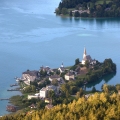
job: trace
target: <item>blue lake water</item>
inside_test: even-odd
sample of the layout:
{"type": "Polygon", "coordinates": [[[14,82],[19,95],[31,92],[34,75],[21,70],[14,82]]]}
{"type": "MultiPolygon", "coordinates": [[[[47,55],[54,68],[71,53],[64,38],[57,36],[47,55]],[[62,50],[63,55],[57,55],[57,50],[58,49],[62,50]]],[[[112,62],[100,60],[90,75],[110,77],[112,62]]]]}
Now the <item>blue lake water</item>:
{"type": "MultiPolygon", "coordinates": [[[[0,0],[0,98],[8,98],[14,95],[21,94],[18,92],[6,92],[11,87],[8,85],[15,83],[14,76],[21,76],[22,72],[28,69],[33,70],[37,70],[41,65],[49,66],[52,68],[56,68],[60,66],[63,60],[64,66],[68,66],[73,65],[76,58],[80,58],[81,61],[82,59],[84,45],[87,50],[87,54],[90,54],[92,58],[94,58],[102,62],[106,58],[111,58],[117,65],[117,71],[116,75],[106,76],[103,80],[99,81],[95,84],[89,85],[87,89],[91,89],[92,85],[96,87],[96,89],[100,90],[103,83],[114,84],[120,83],[119,78],[120,80],[120,51],[119,53],[120,47],[120,19],[115,18],[103,19],[90,19],[84,18],[78,19],[61,17],[54,15],[55,8],[57,7],[60,0],[30,0],[32,1],[26,0],[0,0]]],[[[0,115],[7,114],[6,110],[6,106],[8,103],[8,101],[0,101],[0,115]]]]}

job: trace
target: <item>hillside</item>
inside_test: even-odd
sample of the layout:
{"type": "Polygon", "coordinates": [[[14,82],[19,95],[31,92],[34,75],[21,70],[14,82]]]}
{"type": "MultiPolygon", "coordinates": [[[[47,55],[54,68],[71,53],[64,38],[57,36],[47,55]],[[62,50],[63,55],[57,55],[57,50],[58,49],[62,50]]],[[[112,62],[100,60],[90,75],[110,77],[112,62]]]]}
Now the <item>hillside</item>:
{"type": "Polygon", "coordinates": [[[88,99],[84,97],[80,98],[77,100],[75,100],[67,105],[64,104],[58,105],[50,109],[46,109],[38,111],[32,111],[28,113],[27,114],[23,113],[16,114],[12,116],[6,116],[1,118],[0,120],[119,120],[120,116],[120,96],[118,93],[114,93],[111,95],[110,95],[107,93],[100,93],[102,94],[95,93],[95,94],[90,96],[88,99]]]}
{"type": "Polygon", "coordinates": [[[120,0],[113,0],[115,1],[111,0],[62,0],[59,4],[57,9],[56,10],[56,14],[60,15],[64,15],[78,17],[120,17],[120,0]]]}

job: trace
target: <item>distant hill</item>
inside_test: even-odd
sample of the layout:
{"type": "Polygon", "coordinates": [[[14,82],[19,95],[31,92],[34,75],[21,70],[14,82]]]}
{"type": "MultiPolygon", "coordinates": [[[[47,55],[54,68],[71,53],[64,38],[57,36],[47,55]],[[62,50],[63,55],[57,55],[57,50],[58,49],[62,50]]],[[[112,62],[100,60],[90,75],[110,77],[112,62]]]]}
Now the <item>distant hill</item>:
{"type": "Polygon", "coordinates": [[[56,10],[56,14],[60,15],[64,15],[78,17],[120,17],[120,0],[62,0],[59,4],[57,9],[56,10]]]}

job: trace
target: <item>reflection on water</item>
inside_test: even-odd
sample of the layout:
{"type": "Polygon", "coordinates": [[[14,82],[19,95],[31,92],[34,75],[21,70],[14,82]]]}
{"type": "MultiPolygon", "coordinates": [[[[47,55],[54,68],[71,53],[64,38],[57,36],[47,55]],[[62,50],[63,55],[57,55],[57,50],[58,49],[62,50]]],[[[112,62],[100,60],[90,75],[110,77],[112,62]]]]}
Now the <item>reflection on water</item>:
{"type": "MultiPolygon", "coordinates": [[[[113,73],[109,75],[106,75],[103,77],[99,79],[92,83],[87,84],[86,87],[87,88],[91,88],[91,90],[93,86],[97,86],[96,85],[101,83],[102,82],[104,85],[104,83],[108,83],[116,74],[117,73],[113,73]],[[103,81],[104,81],[104,82],[103,83],[103,81]]],[[[96,90],[101,90],[99,86],[99,89],[96,90]]],[[[101,85],[102,85],[102,84],[101,84],[101,85]]]]}
{"type": "Polygon", "coordinates": [[[103,79],[105,82],[106,83],[108,83],[116,74],[117,73],[112,73],[112,74],[104,76],[103,79]]]}

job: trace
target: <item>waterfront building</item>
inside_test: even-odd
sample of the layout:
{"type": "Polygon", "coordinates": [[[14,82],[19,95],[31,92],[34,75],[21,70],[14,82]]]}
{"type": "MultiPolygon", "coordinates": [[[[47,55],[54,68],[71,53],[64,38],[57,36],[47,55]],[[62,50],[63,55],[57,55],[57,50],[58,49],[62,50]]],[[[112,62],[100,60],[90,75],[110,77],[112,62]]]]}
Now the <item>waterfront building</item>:
{"type": "Polygon", "coordinates": [[[29,85],[31,81],[32,83],[34,80],[39,78],[40,76],[39,71],[33,70],[35,71],[30,71],[28,70],[22,73],[22,78],[27,81],[28,81],[29,85]]]}

